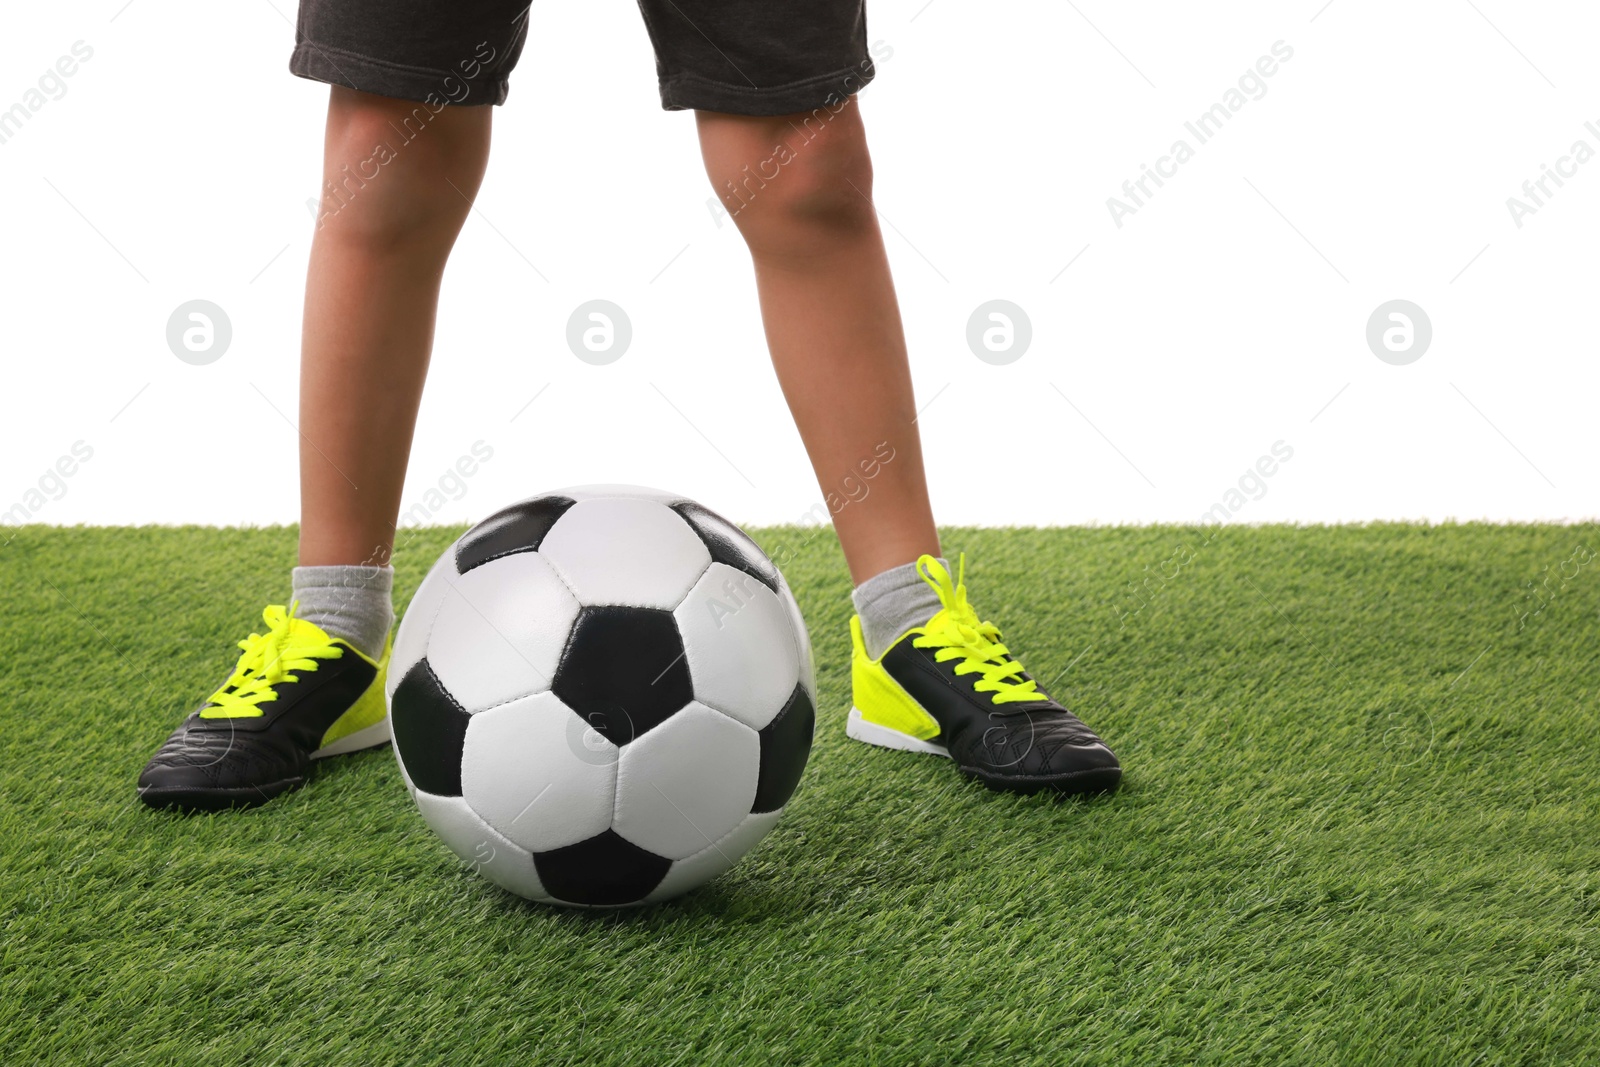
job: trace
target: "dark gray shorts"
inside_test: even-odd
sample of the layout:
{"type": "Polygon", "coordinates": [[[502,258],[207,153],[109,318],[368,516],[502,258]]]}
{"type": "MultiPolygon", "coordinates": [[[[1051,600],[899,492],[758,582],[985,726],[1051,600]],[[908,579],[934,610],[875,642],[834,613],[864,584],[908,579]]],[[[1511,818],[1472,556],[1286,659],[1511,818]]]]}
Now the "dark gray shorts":
{"type": "MultiPolygon", "coordinates": [[[[662,105],[668,110],[699,109],[750,115],[782,115],[834,104],[865,86],[875,73],[868,51],[863,0],[638,0],[656,55],[662,105]]],[[[296,75],[371,93],[433,104],[500,104],[506,99],[510,74],[529,31],[529,9],[526,3],[492,0],[301,0],[291,70],[296,75]]]]}

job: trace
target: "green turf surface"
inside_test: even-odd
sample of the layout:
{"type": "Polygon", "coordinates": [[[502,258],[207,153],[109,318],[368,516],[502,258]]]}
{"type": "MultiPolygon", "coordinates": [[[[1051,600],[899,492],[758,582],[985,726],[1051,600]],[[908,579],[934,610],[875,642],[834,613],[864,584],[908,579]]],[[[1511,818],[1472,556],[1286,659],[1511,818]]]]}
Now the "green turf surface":
{"type": "MultiPolygon", "coordinates": [[[[948,530],[946,547],[967,549],[972,595],[1037,675],[1109,740],[1128,769],[1121,793],[1090,802],[998,797],[960,779],[946,762],[867,748],[846,740],[848,580],[833,537],[788,527],[755,532],[784,561],[816,643],[821,707],[812,765],[780,827],[727,877],[656,909],[599,916],[524,904],[463,869],[420,821],[387,749],[327,762],[309,787],[255,812],[183,818],[144,810],[132,786],[144,761],[186,709],[220,680],[266,599],[281,599],[294,550],[294,530],[24,528],[0,553],[0,931],[0,1063],[777,1063],[1427,1063],[1447,1065],[1600,1061],[1600,654],[1600,534],[1595,527],[1371,527],[1186,529],[948,530]]],[[[402,603],[456,530],[418,533],[397,558],[402,603]]]]}

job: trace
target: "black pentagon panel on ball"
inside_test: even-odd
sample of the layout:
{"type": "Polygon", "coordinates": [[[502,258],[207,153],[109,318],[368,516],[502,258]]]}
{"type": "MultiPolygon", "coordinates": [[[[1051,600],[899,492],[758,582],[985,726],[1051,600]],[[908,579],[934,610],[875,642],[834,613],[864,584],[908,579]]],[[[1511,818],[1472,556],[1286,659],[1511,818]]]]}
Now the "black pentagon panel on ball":
{"type": "Polygon", "coordinates": [[[536,551],[557,520],[576,502],[572,498],[558,495],[551,495],[520,502],[507,507],[483,520],[465,534],[456,549],[457,573],[464,574],[476,567],[501,557],[522,552],[536,551]]]}
{"type": "Polygon", "coordinates": [[[706,546],[713,560],[747,573],[776,593],[779,582],[777,569],[750,537],[735,525],[716,513],[693,501],[684,501],[670,505],[695,531],[706,546]]]}
{"type": "Polygon", "coordinates": [[[423,657],[408,671],[394,691],[390,708],[393,743],[412,782],[419,790],[439,796],[458,796],[462,795],[461,774],[463,744],[470,716],[443,687],[427,660],[423,657]]]}
{"type": "Polygon", "coordinates": [[[549,894],[564,902],[599,906],[631,904],[641,900],[660,884],[671,866],[671,861],[631,843],[609,828],[598,835],[562,848],[534,854],[533,859],[540,882],[549,894]]]}
{"type": "Polygon", "coordinates": [[[619,747],[664,722],[693,699],[692,681],[681,636],[672,614],[663,610],[616,606],[584,607],[575,623],[552,682],[552,690],[561,701],[600,734],[619,747]]]}
{"type": "Polygon", "coordinates": [[[803,686],[797,685],[794,692],[776,717],[758,733],[760,743],[759,774],[755,799],[751,809],[752,813],[771,812],[783,807],[794,793],[807,763],[813,740],[815,721],[814,707],[803,686]]]}

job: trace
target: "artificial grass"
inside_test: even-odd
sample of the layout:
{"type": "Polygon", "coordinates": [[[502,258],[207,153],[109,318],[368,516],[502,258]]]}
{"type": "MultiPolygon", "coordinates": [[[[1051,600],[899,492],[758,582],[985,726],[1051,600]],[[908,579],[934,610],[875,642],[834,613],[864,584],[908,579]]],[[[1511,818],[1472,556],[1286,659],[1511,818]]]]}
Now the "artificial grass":
{"type": "MultiPolygon", "coordinates": [[[[296,542],[293,529],[21,529],[0,554],[0,755],[0,1059],[5,1063],[782,1063],[1550,1063],[1600,1060],[1599,572],[1595,526],[1374,525],[1327,528],[1121,528],[946,531],[946,548],[968,550],[972,595],[1034,672],[1111,742],[1128,771],[1120,793],[1088,802],[996,796],[960,779],[944,761],[870,749],[846,740],[848,579],[832,536],[790,527],[754,531],[794,584],[817,649],[821,708],[813,761],[783,823],[730,874],[676,903],[607,915],[556,910],[517,901],[457,864],[414,812],[387,749],[326,762],[310,786],[257,811],[185,818],[149,812],[134,798],[134,777],[164,735],[222,676],[265,601],[282,597],[296,542]]],[[[417,532],[396,558],[402,603],[458,530],[417,532]]]]}

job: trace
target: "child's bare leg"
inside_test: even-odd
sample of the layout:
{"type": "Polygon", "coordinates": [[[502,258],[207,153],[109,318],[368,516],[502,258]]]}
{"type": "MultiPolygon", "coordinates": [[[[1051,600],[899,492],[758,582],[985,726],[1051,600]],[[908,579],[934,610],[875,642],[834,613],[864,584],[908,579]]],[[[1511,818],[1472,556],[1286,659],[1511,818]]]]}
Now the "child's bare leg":
{"type": "Polygon", "coordinates": [[[151,806],[210,809],[258,804],[304,783],[312,759],[382,745],[391,737],[384,704],[384,650],[392,622],[390,553],[411,438],[431,348],[431,338],[442,269],[486,168],[491,116],[489,107],[428,107],[333,87],[326,130],[323,202],[309,267],[302,350],[299,452],[302,490],[301,564],[291,576],[293,614],[274,604],[261,617],[271,641],[252,633],[225,690],[229,697],[214,696],[170,735],[139,776],[139,794],[151,806]],[[293,636],[302,648],[326,642],[337,654],[321,655],[311,682],[281,671],[281,643],[293,636]],[[276,702],[271,720],[259,718],[263,699],[276,702]],[[248,718],[260,727],[238,728],[248,718]]]}
{"type": "Polygon", "coordinates": [[[334,87],[331,92],[326,134],[322,217],[312,245],[305,305],[300,388],[300,456],[302,515],[299,555],[301,565],[388,563],[415,421],[429,361],[439,288],[445,263],[484,174],[489,150],[492,107],[446,107],[436,114],[419,104],[334,87]]]}
{"type": "Polygon", "coordinates": [[[871,165],[860,115],[853,97],[844,108],[769,119],[698,111],[698,127],[707,173],[751,249],[771,358],[819,482],[830,500],[849,501],[832,516],[855,582],[940,551],[927,492],[901,319],[871,196],[871,165]],[[862,463],[876,474],[864,478],[862,463]]]}

